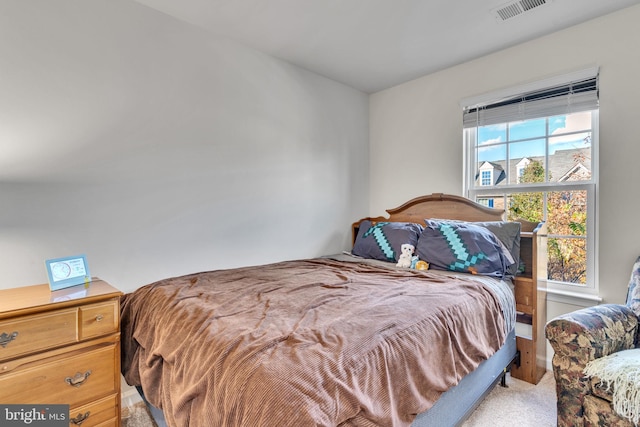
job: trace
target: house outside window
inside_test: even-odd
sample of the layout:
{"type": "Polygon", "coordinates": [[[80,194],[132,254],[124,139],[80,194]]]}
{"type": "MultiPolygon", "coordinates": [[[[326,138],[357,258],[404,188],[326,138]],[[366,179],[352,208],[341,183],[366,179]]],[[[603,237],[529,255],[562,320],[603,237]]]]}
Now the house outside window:
{"type": "Polygon", "coordinates": [[[485,204],[488,199],[494,201],[494,207],[506,209],[508,220],[522,219],[535,222],[546,221],[548,231],[548,269],[547,273],[549,289],[596,294],[595,271],[595,200],[597,180],[598,111],[597,73],[592,76],[549,87],[542,87],[526,94],[518,93],[510,100],[496,104],[490,102],[466,108],[464,113],[465,175],[465,190],[469,198],[485,204]],[[492,165],[492,171],[500,169],[503,176],[498,180],[494,175],[490,185],[486,184],[484,172],[488,165],[492,165]]]}
{"type": "Polygon", "coordinates": [[[479,167],[476,173],[477,181],[479,185],[484,187],[496,185],[504,182],[506,175],[502,164],[494,162],[484,161],[479,167]]]}

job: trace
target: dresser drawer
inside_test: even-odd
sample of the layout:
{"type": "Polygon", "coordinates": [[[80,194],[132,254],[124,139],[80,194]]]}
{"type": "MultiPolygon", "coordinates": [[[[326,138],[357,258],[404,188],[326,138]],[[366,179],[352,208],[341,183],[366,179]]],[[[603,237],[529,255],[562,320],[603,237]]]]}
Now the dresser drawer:
{"type": "Polygon", "coordinates": [[[119,301],[114,300],[96,304],[85,305],[79,307],[80,313],[80,339],[83,340],[103,335],[114,333],[119,330],[119,301]]]}
{"type": "Polygon", "coordinates": [[[77,328],[78,322],[78,313],[76,308],[59,310],[46,313],[15,318],[10,320],[0,321],[0,361],[26,354],[76,342],[78,338],[77,328]]]}
{"type": "Polygon", "coordinates": [[[116,426],[116,421],[119,416],[118,407],[118,403],[119,395],[115,394],[110,396],[80,407],[70,408],[70,426],[94,427],[109,422],[116,426]]]}
{"type": "Polygon", "coordinates": [[[108,395],[118,392],[120,379],[116,368],[119,355],[119,342],[94,348],[89,348],[79,354],[73,353],[67,357],[63,354],[50,359],[44,359],[35,363],[31,363],[8,373],[0,375],[0,401],[4,404],[24,404],[28,403],[37,404],[68,404],[72,407],[85,404],[108,395]]]}

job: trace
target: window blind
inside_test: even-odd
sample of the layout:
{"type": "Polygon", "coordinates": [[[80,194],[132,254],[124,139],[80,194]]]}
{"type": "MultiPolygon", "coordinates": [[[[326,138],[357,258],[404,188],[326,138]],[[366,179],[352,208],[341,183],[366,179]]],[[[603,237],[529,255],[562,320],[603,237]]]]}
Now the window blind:
{"type": "Polygon", "coordinates": [[[564,84],[529,92],[522,93],[489,103],[463,108],[463,126],[466,128],[524,120],[572,113],[593,110],[598,108],[598,75],[593,77],[572,81],[564,84]]]}

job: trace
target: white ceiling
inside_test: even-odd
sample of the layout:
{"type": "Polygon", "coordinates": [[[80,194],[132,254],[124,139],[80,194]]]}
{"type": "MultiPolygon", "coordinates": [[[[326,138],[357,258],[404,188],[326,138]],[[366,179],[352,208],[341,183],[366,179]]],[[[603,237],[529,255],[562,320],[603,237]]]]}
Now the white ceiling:
{"type": "Polygon", "coordinates": [[[134,0],[150,7],[330,78],[370,93],[494,52],[638,3],[640,0],[546,0],[546,4],[504,21],[499,21],[492,12],[508,3],[503,0],[214,0],[134,0]]]}

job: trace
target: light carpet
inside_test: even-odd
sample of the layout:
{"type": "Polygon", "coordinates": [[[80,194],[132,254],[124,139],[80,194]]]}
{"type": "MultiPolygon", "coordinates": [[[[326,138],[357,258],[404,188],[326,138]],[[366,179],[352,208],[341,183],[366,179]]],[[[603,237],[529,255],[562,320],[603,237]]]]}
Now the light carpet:
{"type": "Polygon", "coordinates": [[[147,408],[146,404],[142,401],[137,401],[136,403],[123,407],[121,417],[121,427],[157,427],[157,426],[147,408]]]}
{"type": "Polygon", "coordinates": [[[557,425],[555,382],[552,371],[547,371],[539,383],[535,385],[507,376],[508,389],[497,385],[469,418],[463,423],[462,427],[510,427],[514,426],[523,427],[552,427],[557,425]]]}
{"type": "MultiPolygon", "coordinates": [[[[537,386],[507,376],[507,389],[497,385],[469,418],[463,423],[462,427],[552,427],[556,425],[556,408],[555,383],[552,372],[547,372],[537,386]]],[[[143,402],[138,402],[122,409],[122,427],[156,427],[143,402]]]]}

